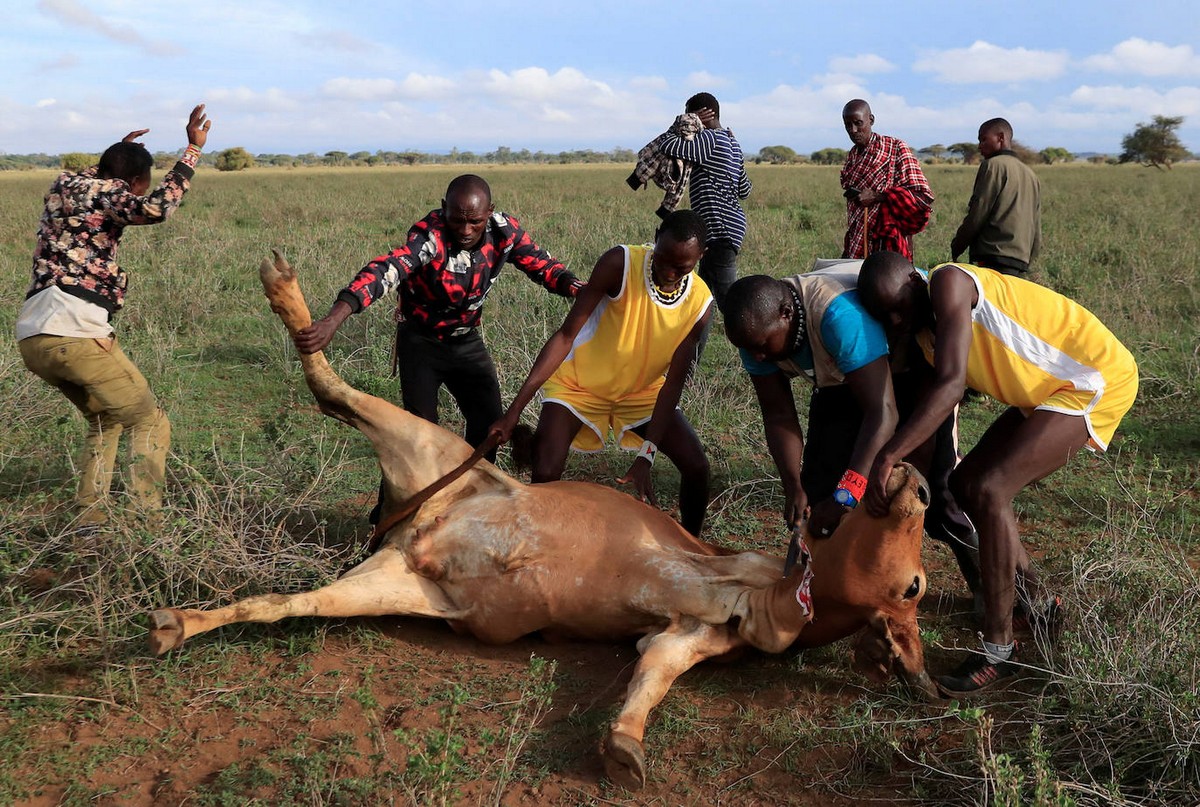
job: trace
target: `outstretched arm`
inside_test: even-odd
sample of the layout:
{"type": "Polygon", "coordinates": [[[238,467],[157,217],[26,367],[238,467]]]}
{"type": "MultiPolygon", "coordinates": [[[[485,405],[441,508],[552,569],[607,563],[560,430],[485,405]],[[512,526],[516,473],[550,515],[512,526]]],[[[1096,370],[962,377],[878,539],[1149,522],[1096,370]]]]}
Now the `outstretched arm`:
{"type": "Polygon", "coordinates": [[[781,480],[784,495],[783,514],[786,525],[790,528],[794,526],[808,505],[807,498],[800,481],[800,472],[804,447],[803,431],[801,427],[789,381],[786,375],[782,371],[764,375],[752,375],[751,378],[762,414],[765,439],[781,480]]]}
{"type": "Polygon", "coordinates": [[[955,267],[945,267],[934,274],[930,282],[930,293],[936,325],[934,336],[934,377],[931,384],[920,397],[913,414],[877,454],[869,476],[865,502],[871,515],[882,517],[889,511],[885,487],[893,466],[928,440],[951,413],[965,391],[967,366],[972,340],[972,310],[977,301],[976,289],[970,276],[955,267]]]}
{"type": "MultiPolygon", "coordinates": [[[[884,355],[845,375],[845,381],[863,415],[846,470],[860,475],[865,479],[870,472],[875,457],[895,432],[898,416],[892,387],[891,370],[888,357],[884,355]]],[[[810,526],[814,535],[830,535],[848,509],[830,497],[814,504],[810,526]]]]}
{"type": "Polygon", "coordinates": [[[488,431],[497,436],[501,445],[509,440],[523,410],[568,355],[575,338],[604,296],[612,296],[619,289],[624,270],[624,251],[618,246],[601,255],[588,283],[583,286],[562,325],[549,339],[539,353],[525,381],[503,416],[488,431]]]}
{"type": "MultiPolygon", "coordinates": [[[[138,196],[126,187],[112,190],[104,200],[105,211],[113,220],[124,226],[156,224],[165,220],[179,205],[190,186],[190,181],[211,125],[204,112],[204,104],[199,104],[192,110],[186,129],[189,145],[184,155],[166,175],[161,184],[147,196],[138,196]]],[[[150,130],[143,129],[133,131],[126,135],[122,142],[132,142],[150,130]]]]}
{"type": "Polygon", "coordinates": [[[523,272],[532,280],[553,293],[566,297],[575,298],[582,289],[584,284],[558,260],[552,257],[550,253],[534,242],[527,232],[522,229],[516,219],[508,217],[513,229],[513,245],[507,260],[523,272]]]}

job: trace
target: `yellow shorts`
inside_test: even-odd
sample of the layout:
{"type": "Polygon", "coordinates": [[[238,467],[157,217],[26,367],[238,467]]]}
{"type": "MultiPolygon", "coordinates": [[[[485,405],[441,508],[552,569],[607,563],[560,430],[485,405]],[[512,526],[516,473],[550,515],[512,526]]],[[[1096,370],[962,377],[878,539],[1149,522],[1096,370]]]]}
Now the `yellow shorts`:
{"type": "Polygon", "coordinates": [[[1077,390],[1070,387],[1059,390],[1035,408],[1083,417],[1089,433],[1089,446],[1095,450],[1105,451],[1123,417],[1133,405],[1138,389],[1139,379],[1137,367],[1132,361],[1115,372],[1105,372],[1105,390],[1099,394],[1091,390],[1077,390]]]}
{"type": "Polygon", "coordinates": [[[543,403],[554,403],[565,407],[579,419],[585,428],[581,428],[572,442],[572,449],[586,453],[595,453],[601,451],[610,432],[616,436],[616,445],[623,449],[637,451],[644,440],[632,430],[650,421],[661,385],[629,395],[617,401],[609,401],[568,388],[550,381],[542,387],[543,403]]]}

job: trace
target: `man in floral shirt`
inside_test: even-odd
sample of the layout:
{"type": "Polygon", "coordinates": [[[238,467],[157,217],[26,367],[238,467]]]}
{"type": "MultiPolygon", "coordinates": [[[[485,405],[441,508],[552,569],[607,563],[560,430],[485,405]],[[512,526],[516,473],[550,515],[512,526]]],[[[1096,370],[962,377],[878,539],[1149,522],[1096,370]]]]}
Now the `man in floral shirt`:
{"type": "Polygon", "coordinates": [[[489,427],[502,416],[500,390],[493,361],[478,331],[484,301],[505,262],[510,263],[552,293],[573,299],[584,284],[532,240],[514,217],[495,211],[488,183],[480,177],[468,174],[455,178],[448,187],[442,205],[410,228],[405,244],[369,262],[340,294],[327,315],[296,335],[295,342],[301,353],[314,353],[326,347],[342,323],[396,288],[400,297],[396,349],[399,360],[403,408],[431,422],[438,423],[437,395],[440,387],[445,384],[465,417],[467,442],[477,447],[487,438],[489,427]]]}
{"type": "Polygon", "coordinates": [[[116,250],[125,226],[154,224],[164,221],[179,205],[188,188],[211,124],[201,103],[192,110],[186,129],[189,144],[183,156],[149,195],[153,159],[145,147],[134,140],[150,130],[136,130],[103,152],[98,165],[79,174],[62,173],[47,193],[34,256],[32,281],[15,327],[22,360],[31,371],[62,392],[89,422],[85,448],[79,462],[82,474],[76,498],[80,525],[93,526],[107,521],[107,501],[120,435],[128,430],[133,458],[128,489],[136,507],[150,515],[160,509],[171,426],[144,378],[118,345],[109,319],[124,306],[127,274],[116,262],[116,250]]]}

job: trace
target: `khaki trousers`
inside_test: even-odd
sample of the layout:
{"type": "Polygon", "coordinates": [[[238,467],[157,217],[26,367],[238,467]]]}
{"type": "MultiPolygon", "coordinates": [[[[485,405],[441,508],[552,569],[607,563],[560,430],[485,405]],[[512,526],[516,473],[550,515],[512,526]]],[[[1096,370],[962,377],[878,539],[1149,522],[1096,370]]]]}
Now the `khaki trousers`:
{"type": "Polygon", "coordinates": [[[170,440],[170,424],[143,376],[117,345],[115,338],[103,339],[39,335],[21,340],[18,344],[25,366],[59,391],[76,406],[88,422],[87,437],[79,461],[82,473],[76,499],[87,520],[101,521],[109,494],[120,437],[127,430],[130,441],[131,462],[128,491],[137,507],[149,511],[161,509],[165,476],[165,462],[170,440]]]}

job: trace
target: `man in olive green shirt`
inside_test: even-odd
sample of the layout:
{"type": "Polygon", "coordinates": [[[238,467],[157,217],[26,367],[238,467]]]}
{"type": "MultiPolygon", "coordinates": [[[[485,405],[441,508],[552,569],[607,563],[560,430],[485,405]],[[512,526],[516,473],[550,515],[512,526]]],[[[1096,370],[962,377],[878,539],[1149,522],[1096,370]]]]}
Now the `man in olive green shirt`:
{"type": "Polygon", "coordinates": [[[979,150],[984,159],[978,170],[967,214],[952,240],[950,250],[954,261],[963,251],[969,251],[970,264],[988,267],[1009,275],[1027,277],[1030,264],[1039,252],[1041,239],[1040,212],[1040,185],[1036,174],[1011,151],[1013,135],[1011,124],[1003,118],[995,118],[982,123],[978,132],[979,150]]]}

